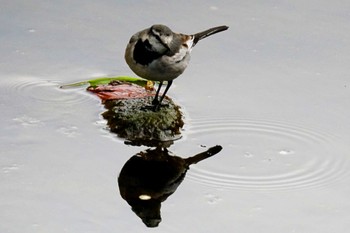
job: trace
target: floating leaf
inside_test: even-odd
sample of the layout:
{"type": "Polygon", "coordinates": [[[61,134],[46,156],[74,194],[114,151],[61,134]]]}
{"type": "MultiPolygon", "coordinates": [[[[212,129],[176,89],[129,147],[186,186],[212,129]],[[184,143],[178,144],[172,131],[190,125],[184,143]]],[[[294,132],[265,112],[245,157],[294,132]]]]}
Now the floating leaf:
{"type": "Polygon", "coordinates": [[[136,84],[144,87],[145,86],[147,85],[147,80],[139,78],[126,76],[119,76],[115,77],[100,77],[95,79],[84,81],[79,82],[65,85],[62,85],[61,88],[64,89],[78,87],[82,86],[87,85],[89,84],[90,86],[95,87],[99,85],[102,85],[110,83],[111,81],[115,81],[115,80],[119,81],[123,81],[136,84]]]}
{"type": "Polygon", "coordinates": [[[152,91],[146,90],[146,88],[138,85],[134,85],[128,82],[112,81],[111,83],[104,85],[99,85],[95,87],[91,86],[87,88],[87,90],[94,93],[102,99],[102,101],[116,99],[142,98],[144,98],[150,96],[154,96],[155,93],[152,91]]]}
{"type": "Polygon", "coordinates": [[[91,85],[89,86],[95,87],[99,85],[107,84],[111,82],[116,80],[119,81],[123,81],[136,84],[142,86],[146,86],[147,82],[147,80],[139,78],[133,77],[124,76],[121,76],[117,77],[103,77],[92,80],[90,80],[87,82],[91,85]]]}

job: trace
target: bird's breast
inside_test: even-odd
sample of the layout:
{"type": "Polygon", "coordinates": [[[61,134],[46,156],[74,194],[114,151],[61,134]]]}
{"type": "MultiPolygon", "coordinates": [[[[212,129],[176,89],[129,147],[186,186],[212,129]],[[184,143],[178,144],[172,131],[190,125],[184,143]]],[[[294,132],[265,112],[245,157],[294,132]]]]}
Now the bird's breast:
{"type": "Polygon", "coordinates": [[[128,44],[125,55],[125,59],[127,63],[134,73],[141,77],[149,80],[158,81],[168,81],[172,80],[176,78],[183,73],[187,66],[189,62],[190,58],[190,50],[186,46],[182,46],[179,51],[171,56],[155,54],[148,50],[147,47],[143,46],[141,46],[137,40],[136,44],[128,44]]]}
{"type": "Polygon", "coordinates": [[[140,38],[136,43],[134,48],[133,51],[133,55],[132,55],[136,63],[143,65],[147,65],[154,61],[155,60],[160,58],[163,54],[157,52],[152,49],[152,45],[150,43],[148,39],[147,39],[144,41],[143,42],[140,38]]]}

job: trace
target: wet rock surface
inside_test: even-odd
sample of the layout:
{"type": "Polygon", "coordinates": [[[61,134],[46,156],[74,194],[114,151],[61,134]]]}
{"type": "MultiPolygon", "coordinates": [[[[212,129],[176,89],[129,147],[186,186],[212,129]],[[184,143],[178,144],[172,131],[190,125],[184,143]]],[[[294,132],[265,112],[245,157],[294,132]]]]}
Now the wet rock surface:
{"type": "Polygon", "coordinates": [[[139,98],[116,100],[107,100],[104,104],[108,110],[102,114],[107,121],[107,123],[111,131],[115,133],[120,137],[125,138],[133,144],[155,144],[158,142],[163,142],[175,140],[181,137],[180,129],[182,128],[183,124],[182,115],[178,107],[169,99],[165,99],[166,106],[162,107],[158,112],[148,108],[151,104],[153,97],[145,97],[143,98],[139,98]]]}
{"type": "Polygon", "coordinates": [[[97,94],[102,100],[102,102],[107,110],[102,115],[106,120],[111,132],[115,133],[121,138],[126,139],[126,143],[135,145],[158,146],[171,142],[181,137],[181,128],[184,126],[183,117],[179,107],[168,97],[165,98],[162,105],[158,111],[154,111],[152,105],[152,101],[154,97],[154,91],[150,91],[140,86],[124,82],[116,82],[114,81],[106,85],[94,87],[89,87],[88,90],[97,94]]]}

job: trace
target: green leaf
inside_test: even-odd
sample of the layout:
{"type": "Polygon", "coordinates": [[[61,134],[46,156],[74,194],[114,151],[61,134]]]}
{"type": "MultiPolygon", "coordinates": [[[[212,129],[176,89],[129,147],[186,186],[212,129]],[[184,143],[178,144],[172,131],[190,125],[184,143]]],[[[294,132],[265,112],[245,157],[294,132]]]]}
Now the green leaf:
{"type": "Polygon", "coordinates": [[[84,81],[79,82],[65,85],[62,85],[61,88],[64,89],[78,87],[90,84],[90,86],[95,87],[99,85],[102,85],[110,83],[112,81],[116,80],[120,81],[124,81],[136,84],[141,86],[145,86],[147,82],[147,80],[139,78],[133,77],[123,76],[120,76],[116,77],[100,77],[95,79],[84,81]]]}
{"type": "Polygon", "coordinates": [[[133,77],[124,76],[121,76],[117,77],[103,77],[88,81],[90,85],[94,87],[95,86],[111,83],[109,82],[116,80],[120,81],[124,81],[136,84],[141,86],[145,86],[147,82],[147,80],[139,78],[133,77]]]}

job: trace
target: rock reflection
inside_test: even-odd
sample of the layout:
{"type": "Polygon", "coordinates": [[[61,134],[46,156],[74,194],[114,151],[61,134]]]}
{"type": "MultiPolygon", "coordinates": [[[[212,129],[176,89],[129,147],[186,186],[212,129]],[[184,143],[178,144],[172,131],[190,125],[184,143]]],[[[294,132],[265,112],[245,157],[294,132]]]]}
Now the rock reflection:
{"type": "Polygon", "coordinates": [[[166,148],[170,147],[177,139],[181,138],[181,130],[184,124],[183,117],[180,106],[176,105],[171,98],[167,97],[163,100],[161,108],[156,112],[146,106],[152,106],[152,102],[154,98],[155,92],[151,91],[147,87],[143,87],[145,80],[141,80],[132,78],[126,78],[130,81],[124,81],[124,77],[108,79],[104,78],[88,81],[92,85],[87,89],[99,96],[107,110],[102,115],[106,121],[110,131],[116,134],[124,140],[125,144],[136,146],[144,146],[155,148],[140,152],[129,159],[121,170],[118,180],[120,193],[123,199],[125,199],[132,209],[142,220],[148,227],[157,227],[161,221],[161,203],[174,193],[183,180],[190,165],[210,157],[220,152],[222,148],[221,146],[215,146],[201,153],[185,159],[177,156],[170,155],[166,148]],[[141,82],[141,86],[134,82],[141,82]],[[105,84],[109,79],[109,84],[105,84]]]}
{"type": "Polygon", "coordinates": [[[221,146],[215,146],[203,152],[185,159],[177,156],[170,155],[169,151],[163,147],[158,147],[155,149],[150,149],[141,152],[133,156],[126,162],[119,175],[118,181],[120,193],[122,197],[132,208],[136,215],[140,217],[146,226],[151,227],[157,227],[161,221],[161,202],[165,201],[170,195],[174,193],[185,177],[187,171],[191,165],[208,158],[220,152],[222,148],[221,146]]]}

